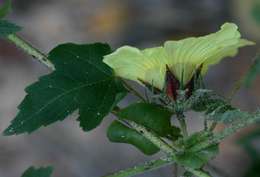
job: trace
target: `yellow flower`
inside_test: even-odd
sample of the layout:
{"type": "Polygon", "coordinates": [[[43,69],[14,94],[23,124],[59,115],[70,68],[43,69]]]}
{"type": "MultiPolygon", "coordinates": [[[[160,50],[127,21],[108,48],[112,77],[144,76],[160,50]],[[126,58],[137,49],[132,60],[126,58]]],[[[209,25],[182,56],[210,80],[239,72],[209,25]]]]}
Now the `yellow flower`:
{"type": "Polygon", "coordinates": [[[130,46],[124,46],[118,49],[114,52],[104,57],[104,62],[112,68],[117,76],[135,81],[141,84],[144,82],[149,84],[161,90],[164,88],[165,82],[166,68],[168,67],[170,71],[184,87],[192,78],[200,66],[201,68],[201,74],[204,75],[210,66],[219,63],[224,57],[232,57],[236,55],[238,51],[238,48],[249,45],[253,45],[255,43],[241,38],[241,36],[236,25],[232,23],[225,23],[218,32],[201,37],[192,37],[177,41],[165,41],[164,46],[140,50],[130,46]]]}

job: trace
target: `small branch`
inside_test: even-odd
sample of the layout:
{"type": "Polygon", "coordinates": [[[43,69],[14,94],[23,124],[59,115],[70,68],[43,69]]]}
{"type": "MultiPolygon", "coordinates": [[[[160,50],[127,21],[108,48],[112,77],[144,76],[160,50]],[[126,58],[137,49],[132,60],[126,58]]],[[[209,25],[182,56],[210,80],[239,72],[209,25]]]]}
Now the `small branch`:
{"type": "Polygon", "coordinates": [[[244,82],[245,76],[243,75],[240,79],[236,81],[233,87],[230,92],[229,97],[228,95],[228,100],[231,101],[235,95],[240,89],[242,86],[244,82]]]}
{"type": "Polygon", "coordinates": [[[221,132],[215,134],[213,138],[206,142],[201,142],[197,147],[192,150],[196,151],[200,151],[213,145],[215,145],[219,143],[225,138],[230,135],[234,134],[235,133],[240,129],[248,126],[254,123],[260,119],[257,114],[255,117],[250,119],[244,120],[244,122],[235,122],[221,132]]]}
{"type": "Polygon", "coordinates": [[[15,44],[16,46],[20,48],[25,52],[30,55],[34,58],[36,59],[48,67],[53,70],[55,69],[54,65],[50,62],[46,55],[41,52],[23,39],[15,34],[11,34],[7,36],[7,39],[11,42],[15,44]]]}
{"type": "Polygon", "coordinates": [[[211,131],[215,131],[214,130],[216,127],[218,123],[217,122],[213,122],[211,125],[209,130],[211,131]]]}
{"type": "Polygon", "coordinates": [[[198,177],[211,177],[209,174],[201,170],[197,170],[192,168],[186,167],[185,168],[186,170],[198,177]]]}
{"type": "Polygon", "coordinates": [[[206,118],[204,118],[204,123],[203,121],[204,125],[204,130],[207,131],[208,129],[208,122],[206,118]]]}
{"type": "Polygon", "coordinates": [[[135,123],[136,122],[130,121],[128,119],[128,123],[132,126],[131,127],[137,131],[142,135],[149,140],[160,149],[169,155],[174,155],[175,151],[176,152],[181,150],[177,147],[173,147],[168,144],[161,139],[153,133],[148,130],[144,127],[140,125],[135,123]]]}
{"type": "MultiPolygon", "coordinates": [[[[160,149],[167,153],[168,154],[172,155],[175,153],[173,152],[181,151],[178,147],[174,147],[169,145],[169,144],[164,141],[159,137],[152,132],[146,129],[145,127],[134,122],[129,120],[126,120],[127,124],[131,126],[131,128],[132,128],[138,132],[143,136],[149,140],[160,149]]],[[[119,110],[120,112],[120,107],[116,106],[112,111],[112,112],[117,118],[117,114],[119,110]]]]}
{"type": "Polygon", "coordinates": [[[177,118],[180,124],[180,127],[182,131],[184,137],[188,137],[188,133],[187,126],[185,121],[185,117],[183,116],[182,116],[177,115],[177,118]]]}
{"type": "MultiPolygon", "coordinates": [[[[245,81],[245,79],[247,75],[250,71],[250,70],[255,63],[253,62],[251,65],[245,72],[235,83],[233,86],[233,88],[232,88],[228,97],[228,100],[231,101],[232,101],[232,100],[236,93],[240,90],[243,85],[245,81]]],[[[257,58],[258,56],[259,58],[260,52],[259,50],[253,60],[254,62],[257,58]]]]}
{"type": "Polygon", "coordinates": [[[156,169],[164,166],[169,165],[174,163],[174,160],[171,158],[170,158],[164,157],[166,158],[162,158],[155,160],[150,161],[143,164],[132,167],[127,169],[121,170],[112,174],[104,176],[102,177],[124,177],[133,176],[156,169]]]}

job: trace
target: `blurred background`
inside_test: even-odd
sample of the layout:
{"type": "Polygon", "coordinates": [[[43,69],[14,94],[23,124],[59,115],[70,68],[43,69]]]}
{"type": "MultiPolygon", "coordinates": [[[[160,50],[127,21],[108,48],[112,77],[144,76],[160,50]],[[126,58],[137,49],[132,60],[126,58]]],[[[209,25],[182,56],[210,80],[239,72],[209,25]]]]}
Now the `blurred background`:
{"type": "MultiPolygon", "coordinates": [[[[190,36],[198,36],[217,31],[224,22],[235,22],[239,26],[243,37],[258,42],[260,41],[260,0],[160,0],[35,0],[14,0],[13,12],[8,18],[23,27],[22,36],[46,53],[58,44],[67,42],[88,43],[99,41],[111,44],[113,48],[128,44],[142,48],[160,45],[166,40],[173,39],[179,39],[190,36]]],[[[7,137],[0,136],[0,177],[20,177],[23,171],[32,165],[40,166],[52,164],[55,168],[54,177],[98,177],[110,172],[136,164],[160,155],[147,157],[130,145],[110,143],[107,139],[105,130],[112,117],[107,117],[100,127],[90,132],[83,132],[78,125],[75,114],[63,121],[41,129],[30,135],[23,135],[7,137]]],[[[0,132],[4,130],[17,113],[17,107],[25,95],[24,88],[37,80],[38,77],[49,72],[47,68],[26,55],[12,44],[0,39],[0,132]]],[[[219,156],[210,163],[223,174],[213,176],[226,177],[248,177],[259,176],[260,162],[259,158],[260,150],[260,135],[259,126],[253,126],[239,132],[222,143],[219,156]],[[244,143],[243,147],[236,142],[242,138],[244,143]]],[[[235,58],[225,60],[210,70],[206,77],[206,83],[208,88],[216,90],[219,94],[228,95],[233,83],[247,70],[260,46],[256,46],[243,48],[235,58]]],[[[258,108],[260,104],[260,82],[259,78],[251,89],[242,89],[233,100],[233,104],[244,110],[252,111],[258,108]]],[[[172,167],[166,167],[140,176],[141,177],[172,177],[172,167]]],[[[198,130],[201,126],[200,115],[190,114],[188,119],[191,123],[189,128],[194,131],[198,130]]],[[[129,96],[120,104],[124,105],[136,98],[129,96]]]]}

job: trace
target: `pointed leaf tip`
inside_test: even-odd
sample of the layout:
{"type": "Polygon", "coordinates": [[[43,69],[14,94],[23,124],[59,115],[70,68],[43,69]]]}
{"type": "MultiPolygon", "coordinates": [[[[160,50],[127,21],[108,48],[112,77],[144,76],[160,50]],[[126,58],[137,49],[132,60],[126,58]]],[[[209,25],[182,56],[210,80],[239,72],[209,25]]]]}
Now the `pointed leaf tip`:
{"type": "Polygon", "coordinates": [[[86,131],[92,130],[100,124],[103,119],[113,108],[118,101],[123,98],[125,90],[116,79],[112,71],[107,65],[102,62],[103,56],[111,52],[110,47],[106,44],[99,43],[80,45],[70,43],[60,45],[51,51],[49,55],[50,60],[54,63],[56,70],[51,73],[40,78],[37,82],[26,88],[27,94],[23,101],[18,107],[20,111],[11,124],[4,132],[4,135],[11,135],[25,133],[25,132],[30,133],[43,126],[49,125],[59,120],[63,120],[75,111],[79,109],[79,116],[80,126],[86,131]]]}

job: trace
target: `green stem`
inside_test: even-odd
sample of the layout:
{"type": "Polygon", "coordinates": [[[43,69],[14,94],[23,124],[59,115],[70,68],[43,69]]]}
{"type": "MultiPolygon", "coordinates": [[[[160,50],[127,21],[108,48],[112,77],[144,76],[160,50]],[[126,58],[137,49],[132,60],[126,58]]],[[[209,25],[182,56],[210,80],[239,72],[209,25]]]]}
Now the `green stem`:
{"type": "Polygon", "coordinates": [[[260,115],[257,115],[253,118],[244,120],[243,122],[235,122],[221,132],[215,134],[213,138],[208,141],[204,142],[202,142],[192,150],[196,151],[200,151],[211,146],[219,143],[225,138],[230,135],[234,134],[235,133],[240,129],[248,126],[256,122],[257,120],[258,122],[260,118],[258,116],[260,115]]]}
{"type": "Polygon", "coordinates": [[[185,168],[185,169],[193,174],[198,177],[211,177],[209,174],[201,170],[197,170],[192,168],[186,167],[185,168]]]}
{"type": "MultiPolygon", "coordinates": [[[[229,101],[233,101],[232,100],[235,95],[240,89],[244,84],[245,80],[246,76],[247,78],[247,74],[248,74],[255,63],[253,62],[251,65],[242,76],[242,77],[239,78],[235,83],[232,89],[231,90],[229,95],[228,98],[229,101]]],[[[259,57],[260,52],[259,50],[253,60],[254,62],[257,58],[258,57],[259,57]]]]}
{"type": "Polygon", "coordinates": [[[23,39],[15,34],[11,34],[7,36],[7,39],[13,43],[18,47],[24,50],[24,52],[25,52],[30,55],[34,58],[35,58],[42,63],[48,67],[53,70],[55,69],[54,66],[49,60],[46,55],[41,52],[23,39]]]}
{"type": "Polygon", "coordinates": [[[217,174],[222,177],[229,177],[231,176],[224,171],[218,167],[212,164],[208,163],[206,166],[217,174]]]}
{"type": "Polygon", "coordinates": [[[204,120],[204,130],[207,131],[208,129],[208,122],[206,118],[204,120]]]}
{"type": "Polygon", "coordinates": [[[229,97],[228,95],[228,100],[231,101],[235,95],[240,89],[242,86],[244,82],[244,77],[245,79],[244,74],[240,79],[236,81],[233,87],[230,92],[229,97]]]}
{"type": "Polygon", "coordinates": [[[167,154],[170,155],[174,155],[175,151],[176,152],[181,150],[177,147],[173,147],[168,144],[161,139],[152,132],[148,130],[144,127],[140,125],[135,123],[135,122],[127,120],[129,121],[126,121],[130,124],[133,129],[134,129],[142,135],[149,140],[155,145],[167,154]]]}
{"type": "Polygon", "coordinates": [[[184,137],[188,137],[188,132],[187,127],[184,116],[178,116],[177,114],[177,118],[180,124],[180,127],[182,131],[184,137]]]}
{"type": "Polygon", "coordinates": [[[216,127],[218,123],[217,122],[213,122],[211,125],[209,130],[211,131],[215,131],[214,130],[216,127]]]}
{"type": "Polygon", "coordinates": [[[156,169],[164,166],[169,165],[174,163],[174,160],[166,157],[167,158],[162,158],[155,160],[150,161],[140,165],[129,168],[122,170],[119,171],[109,175],[103,176],[104,177],[128,177],[133,176],[156,169]]]}

